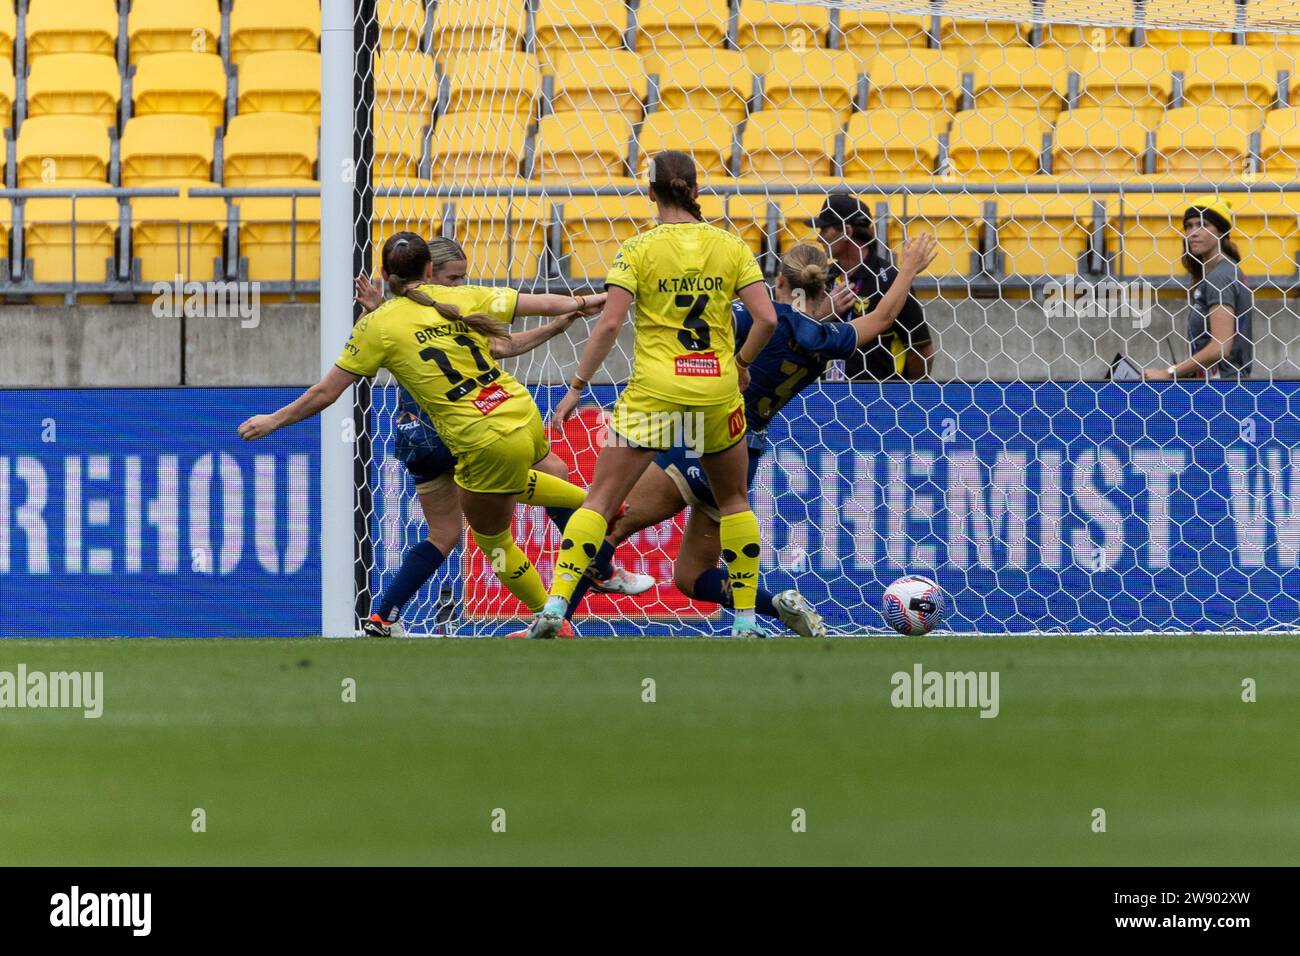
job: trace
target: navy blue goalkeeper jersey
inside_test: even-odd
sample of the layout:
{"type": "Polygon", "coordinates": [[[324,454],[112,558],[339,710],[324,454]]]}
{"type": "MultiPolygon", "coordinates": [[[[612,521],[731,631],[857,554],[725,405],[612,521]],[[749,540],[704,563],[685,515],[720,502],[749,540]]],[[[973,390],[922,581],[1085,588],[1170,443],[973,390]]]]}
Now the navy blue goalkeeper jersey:
{"type": "MultiPolygon", "coordinates": [[[[766,447],[766,430],[772,419],[797,393],[820,377],[832,361],[848,357],[857,350],[857,333],[850,323],[836,321],[821,322],[807,316],[787,304],[774,303],[778,326],[750,369],[750,383],[744,392],[750,448],[758,451],[766,447]]],[[[743,304],[737,302],[732,306],[737,348],[743,343],[753,325],[752,317],[743,304]]]]}
{"type": "Polygon", "coordinates": [[[394,422],[394,457],[406,464],[410,464],[427,456],[437,454],[452,457],[427,414],[405,389],[399,387],[398,407],[394,422]]]}

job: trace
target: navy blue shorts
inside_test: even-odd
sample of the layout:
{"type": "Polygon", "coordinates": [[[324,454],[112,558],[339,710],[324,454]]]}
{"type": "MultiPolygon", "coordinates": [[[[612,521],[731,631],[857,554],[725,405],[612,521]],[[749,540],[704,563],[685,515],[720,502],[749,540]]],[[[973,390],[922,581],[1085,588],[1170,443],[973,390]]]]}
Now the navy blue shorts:
{"type": "MultiPolygon", "coordinates": [[[[665,472],[674,483],[688,505],[703,512],[714,520],[720,522],[721,516],[712,491],[698,456],[690,455],[688,448],[680,447],[659,453],[654,460],[665,472]]],[[[763,452],[750,447],[747,481],[747,489],[752,487],[763,452]]]]}

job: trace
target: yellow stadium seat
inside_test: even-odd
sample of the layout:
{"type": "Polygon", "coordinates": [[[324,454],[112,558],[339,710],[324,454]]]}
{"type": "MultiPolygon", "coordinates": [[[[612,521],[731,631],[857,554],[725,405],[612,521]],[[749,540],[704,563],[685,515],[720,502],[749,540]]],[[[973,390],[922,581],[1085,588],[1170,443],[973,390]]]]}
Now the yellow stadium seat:
{"type": "Polygon", "coordinates": [[[996,4],[990,4],[990,15],[996,19],[958,19],[944,16],[941,20],[939,34],[940,48],[959,58],[968,56],[970,65],[998,62],[1000,52],[1024,46],[1026,41],[1020,25],[1032,19],[1032,0],[1004,0],[996,4]]]}
{"type": "Polygon", "coordinates": [[[376,193],[374,197],[372,214],[373,274],[378,277],[383,243],[393,234],[400,231],[412,231],[428,239],[440,234],[441,222],[441,201],[421,191],[429,185],[407,180],[377,179],[375,183],[376,193]],[[405,195],[380,195],[380,189],[390,186],[406,187],[412,191],[405,195]]]}
{"type": "Polygon", "coordinates": [[[1042,137],[1046,128],[1033,112],[1020,110],[975,110],[959,113],[954,121],[949,140],[949,162],[955,173],[977,179],[1016,179],[1038,173],[1042,147],[1042,137]]]}
{"type": "Polygon", "coordinates": [[[1080,68],[1080,107],[1116,109],[1124,108],[1134,111],[1141,122],[1150,126],[1158,123],[1172,94],[1172,76],[1163,51],[1155,48],[1136,48],[1109,47],[1087,58],[1080,68]]]}
{"type": "Polygon", "coordinates": [[[631,123],[642,120],[647,93],[647,75],[641,58],[629,51],[592,49],[559,54],[553,60],[554,93],[553,106],[555,111],[596,109],[621,112],[631,123]]]}
{"type": "Polygon", "coordinates": [[[447,107],[448,113],[490,112],[531,122],[534,117],[534,104],[540,88],[540,74],[536,59],[530,54],[514,51],[494,53],[475,51],[462,54],[450,76],[450,95],[447,107]]]}
{"type": "MultiPolygon", "coordinates": [[[[750,193],[723,197],[701,196],[701,200],[716,198],[724,198],[722,213],[717,224],[741,237],[749,248],[757,255],[767,248],[782,250],[797,244],[796,236],[819,241],[810,223],[825,198],[822,194],[813,195],[781,196],[759,193],[750,193]],[[776,223],[769,222],[769,214],[774,206],[776,211],[776,223]]],[[[814,184],[838,185],[841,181],[828,177],[812,180],[814,184]]],[[[744,185],[761,185],[771,180],[743,178],[739,182],[744,185]]]]}
{"type": "Polygon", "coordinates": [[[795,108],[826,112],[841,119],[846,119],[852,108],[857,89],[858,61],[850,52],[810,49],[802,52],[791,50],[776,52],[763,79],[764,109],[778,109],[795,108]]]}
{"type": "Polygon", "coordinates": [[[114,56],[119,24],[116,3],[112,0],[31,0],[26,18],[27,55],[29,62],[46,55],[58,53],[92,53],[114,56]]]}
{"type": "Polygon", "coordinates": [[[631,135],[632,126],[622,114],[583,110],[550,114],[542,119],[538,127],[537,146],[537,173],[545,181],[569,182],[577,179],[598,180],[627,176],[626,163],[631,135]]]}
{"type": "Polygon", "coordinates": [[[1114,268],[1118,277],[1161,276],[1183,274],[1181,259],[1184,251],[1183,230],[1183,215],[1192,196],[1176,193],[1150,193],[1132,192],[1121,197],[1112,195],[1107,201],[1106,248],[1115,255],[1114,268]]]}
{"type": "Polygon", "coordinates": [[[637,28],[635,49],[642,54],[655,54],[662,58],[674,58],[679,50],[722,49],[726,34],[728,10],[726,3],[718,0],[642,0],[637,10],[637,28]]]}
{"type": "MultiPolygon", "coordinates": [[[[979,252],[985,198],[969,195],[922,194],[917,195],[897,195],[890,198],[889,207],[892,220],[899,228],[889,236],[892,244],[899,248],[903,240],[922,232],[934,234],[939,253],[927,271],[933,276],[973,274],[972,256],[979,252]]],[[[934,180],[911,180],[917,183],[934,182],[934,180]]]]}
{"type": "Polygon", "coordinates": [[[91,116],[116,127],[118,105],[121,94],[121,79],[115,59],[106,55],[69,53],[44,56],[32,63],[27,89],[29,117],[57,114],[91,116]]]}
{"type": "Polygon", "coordinates": [[[743,119],[753,90],[753,78],[740,53],[731,51],[713,51],[706,57],[687,57],[662,61],[648,58],[647,69],[659,77],[660,110],[690,110],[722,113],[736,123],[743,119]]]}
{"type": "Polygon", "coordinates": [[[744,52],[751,72],[763,73],[771,68],[772,58],[780,52],[800,54],[825,47],[829,22],[829,11],[826,6],[771,3],[764,0],[742,0],[737,25],[737,47],[744,52]]]}
{"type": "Polygon", "coordinates": [[[374,112],[386,114],[404,114],[411,121],[427,126],[433,117],[433,105],[438,86],[438,79],[434,67],[433,57],[425,53],[406,51],[387,51],[374,56],[374,112]]]}
{"type": "Polygon", "coordinates": [[[1297,254],[1300,250],[1300,197],[1293,193],[1260,190],[1249,194],[1234,194],[1229,198],[1233,205],[1235,238],[1242,257],[1241,268],[1249,275],[1290,276],[1296,274],[1297,254]]]}
{"type": "MultiPolygon", "coordinates": [[[[1077,273],[1080,257],[1086,252],[1092,224],[1093,200],[1087,193],[1028,193],[1030,194],[998,196],[998,246],[1003,255],[1003,269],[1006,274],[1023,276],[1042,275],[1072,275],[1077,273]]],[[[1062,184],[1069,181],[1051,177],[1031,177],[1026,181],[1048,184],[1062,184]]]]}
{"type": "Polygon", "coordinates": [[[223,144],[224,181],[228,186],[261,185],[278,180],[313,180],[318,150],[315,118],[295,114],[273,113],[252,113],[235,116],[229,124],[223,144]]]}
{"type": "Polygon", "coordinates": [[[1291,177],[1300,178],[1300,108],[1293,107],[1274,111],[1267,114],[1265,125],[1261,135],[1261,157],[1264,173],[1270,178],[1291,177]]]}
{"type": "Polygon", "coordinates": [[[288,50],[250,54],[244,57],[238,67],[238,112],[274,112],[299,114],[311,116],[319,126],[321,65],[319,52],[288,50]]]}
{"type": "Polygon", "coordinates": [[[1082,108],[1061,113],[1056,128],[1053,155],[1053,171],[1061,176],[1130,178],[1143,173],[1143,161],[1147,146],[1148,128],[1135,117],[1133,111],[1122,108],[1082,108]]]}
{"type": "Polygon", "coordinates": [[[506,280],[522,280],[535,277],[540,274],[549,223],[549,203],[541,199],[501,196],[443,200],[444,206],[450,208],[454,222],[454,236],[464,247],[475,279],[506,280]]]}
{"type": "Polygon", "coordinates": [[[1278,54],[1290,60],[1300,57],[1300,32],[1279,32],[1278,27],[1293,31],[1295,27],[1294,17],[1281,16],[1276,7],[1270,8],[1252,4],[1247,6],[1245,18],[1247,33],[1247,44],[1252,47],[1261,49],[1278,54]]]}
{"type": "MultiPolygon", "coordinates": [[[[243,197],[233,200],[238,209],[240,258],[247,260],[247,279],[261,282],[318,281],[320,277],[320,200],[318,196],[291,197],[243,197]]],[[[267,181],[258,185],[318,187],[319,183],[309,180],[267,181]]]]}
{"type": "MultiPolygon", "coordinates": [[[[1068,23],[1060,21],[1079,18],[1079,0],[1045,0],[1043,17],[1042,46],[1060,49],[1073,59],[1077,54],[1083,56],[1113,47],[1124,48],[1130,44],[1131,28],[1068,23]]],[[[1093,0],[1088,5],[1088,18],[1101,22],[1119,23],[1132,20],[1135,14],[1135,0],[1093,0]]]]}
{"type": "Polygon", "coordinates": [[[131,64],[143,57],[158,53],[177,52],[217,53],[219,49],[220,31],[220,4],[211,0],[132,0],[128,21],[129,55],[131,64]]]}
{"type": "Polygon", "coordinates": [[[543,56],[552,57],[558,52],[588,49],[612,49],[621,46],[628,23],[628,13],[625,5],[598,0],[540,0],[535,18],[535,28],[537,47],[543,56]]]}
{"type": "Polygon", "coordinates": [[[1245,172],[1250,133],[1257,128],[1258,123],[1243,125],[1241,115],[1228,107],[1205,106],[1201,107],[1185,107],[1168,111],[1165,115],[1165,122],[1156,130],[1157,172],[1179,176],[1192,176],[1210,178],[1238,176],[1245,172]]]}
{"type": "Polygon", "coordinates": [[[202,115],[214,129],[224,122],[227,80],[220,55],[213,53],[191,53],[180,52],[156,54],[142,58],[135,68],[132,87],[134,115],[171,114],[202,115]]]}
{"type": "Polygon", "coordinates": [[[394,123],[376,124],[373,130],[374,144],[373,150],[374,160],[373,176],[387,180],[418,179],[419,165],[423,152],[425,129],[414,125],[394,123]]]}
{"type": "Polygon", "coordinates": [[[839,127],[838,120],[832,115],[821,111],[786,108],[779,110],[765,110],[750,117],[742,135],[742,175],[749,177],[764,177],[788,181],[803,181],[830,175],[834,143],[839,127]]]}
{"type": "Polygon", "coordinates": [[[1257,124],[1264,119],[1263,113],[1271,108],[1277,93],[1277,69],[1273,55],[1250,47],[1236,46],[1217,46],[1191,50],[1184,65],[1184,103],[1189,106],[1227,106],[1243,111],[1242,122],[1257,124]]]}
{"type": "Polygon", "coordinates": [[[654,209],[646,194],[631,196],[576,196],[562,201],[561,255],[567,260],[567,274],[575,278],[603,281],[622,242],[650,226],[654,220],[654,209]]]}
{"type": "Polygon", "coordinates": [[[520,174],[520,163],[523,157],[528,124],[522,119],[498,113],[448,113],[437,120],[432,139],[432,179],[443,182],[470,182],[487,178],[516,177],[520,174]]]}
{"type": "Polygon", "coordinates": [[[12,125],[12,114],[16,93],[16,82],[14,73],[4,68],[8,65],[0,62],[0,129],[9,129],[12,125]]]}
{"type": "Polygon", "coordinates": [[[657,111],[648,115],[641,131],[637,176],[641,177],[648,169],[647,163],[650,156],[663,150],[682,150],[692,153],[701,176],[724,176],[729,174],[735,131],[732,121],[724,114],[713,112],[680,111],[676,112],[657,111]]]}
{"type": "Polygon", "coordinates": [[[128,121],[122,134],[120,150],[122,186],[144,185],[161,180],[211,180],[214,154],[214,138],[212,129],[201,116],[136,116],[128,121]]]}
{"type": "MultiPolygon", "coordinates": [[[[26,200],[24,214],[24,254],[32,263],[30,277],[37,282],[102,282],[112,277],[120,210],[118,200],[107,197],[78,197],[75,203],[75,227],[73,221],[74,204],[70,197],[34,197],[26,200]]],[[[44,185],[63,189],[108,187],[105,181],[70,179],[44,185]]],[[[90,120],[97,129],[103,126],[98,121],[90,120]]],[[[39,182],[27,185],[41,186],[39,182]]]]}
{"type": "Polygon", "coordinates": [[[11,64],[10,73],[13,74],[12,66],[14,46],[17,35],[16,13],[13,4],[0,3],[0,62],[7,62],[11,64]]]}
{"type": "Polygon", "coordinates": [[[873,109],[852,115],[846,128],[845,143],[844,175],[846,179],[857,180],[868,178],[882,182],[894,182],[932,175],[936,170],[938,159],[938,137],[948,129],[949,122],[946,115],[917,110],[873,109]]]}
{"type": "Polygon", "coordinates": [[[1166,50],[1172,70],[1182,69],[1186,59],[1192,50],[1211,45],[1228,45],[1233,43],[1233,29],[1236,23],[1236,0],[1196,0],[1192,4],[1186,0],[1145,0],[1146,41],[1148,45],[1166,50]]]}
{"type": "Polygon", "coordinates": [[[433,12],[433,53],[446,67],[466,51],[489,51],[495,53],[507,53],[518,49],[526,26],[526,4],[519,2],[497,2],[485,3],[481,0],[439,0],[433,12]]]}
{"type": "Polygon", "coordinates": [[[840,11],[840,25],[844,48],[852,52],[861,60],[869,60],[880,53],[902,49],[923,50],[926,46],[928,17],[908,15],[893,16],[877,12],[845,9],[840,11]]]}
{"type": "Polygon", "coordinates": [[[977,64],[973,70],[975,107],[979,109],[1019,109],[1036,110],[1043,122],[1052,123],[1064,107],[1069,85],[1069,65],[1065,54],[1056,48],[1040,49],[1012,47],[1002,51],[1000,55],[986,57],[986,64],[977,64]]]}
{"type": "Polygon", "coordinates": [[[426,23],[426,10],[424,0],[377,0],[377,17],[380,29],[379,46],[382,51],[415,52],[419,50],[426,23]]]}
{"type": "Polygon", "coordinates": [[[248,54],[277,50],[317,51],[319,47],[321,15],[318,0],[235,0],[230,17],[230,60],[238,66],[248,54]]]}
{"type": "Polygon", "coordinates": [[[183,194],[179,197],[135,197],[130,204],[132,223],[131,241],[133,258],[139,260],[139,278],[146,282],[173,282],[179,275],[182,281],[209,281],[221,278],[220,263],[223,257],[223,239],[228,218],[226,201],[222,198],[189,196],[189,189],[197,187],[214,187],[214,182],[191,179],[172,179],[150,183],[156,187],[178,187],[183,194]]]}
{"type": "Polygon", "coordinates": [[[868,109],[887,109],[895,111],[920,110],[946,114],[955,112],[961,98],[962,72],[955,60],[937,50],[915,49],[886,51],[872,61],[868,74],[868,109]]]}
{"type": "Polygon", "coordinates": [[[94,181],[106,187],[111,148],[107,127],[99,118],[84,116],[42,116],[26,119],[18,132],[16,148],[18,166],[17,175],[19,187],[61,187],[65,181],[94,181]]]}

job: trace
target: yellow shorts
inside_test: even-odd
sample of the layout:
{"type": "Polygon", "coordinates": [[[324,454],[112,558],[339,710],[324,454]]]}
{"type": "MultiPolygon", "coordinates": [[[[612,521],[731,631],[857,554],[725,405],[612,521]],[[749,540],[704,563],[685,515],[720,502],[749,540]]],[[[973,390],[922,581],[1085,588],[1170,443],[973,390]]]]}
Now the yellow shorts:
{"type": "Polygon", "coordinates": [[[459,454],[455,471],[455,483],[465,490],[481,493],[520,494],[526,489],[528,473],[534,464],[546,457],[549,452],[549,446],[540,414],[534,412],[530,421],[487,446],[459,454]]]}
{"type": "Polygon", "coordinates": [[[733,400],[717,405],[688,405],[670,402],[626,388],[612,411],[609,423],[611,435],[633,446],[663,451],[683,447],[697,455],[712,454],[726,450],[743,439],[746,431],[746,420],[743,400],[738,392],[733,400]]]}

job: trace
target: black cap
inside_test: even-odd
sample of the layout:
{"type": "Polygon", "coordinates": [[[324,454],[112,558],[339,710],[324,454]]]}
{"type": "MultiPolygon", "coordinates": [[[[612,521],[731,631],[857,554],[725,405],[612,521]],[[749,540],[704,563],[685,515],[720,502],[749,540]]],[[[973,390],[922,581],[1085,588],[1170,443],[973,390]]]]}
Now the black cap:
{"type": "Polygon", "coordinates": [[[813,223],[819,228],[833,227],[844,230],[851,225],[872,223],[872,218],[867,207],[854,196],[846,194],[834,194],[829,196],[813,223]]]}

